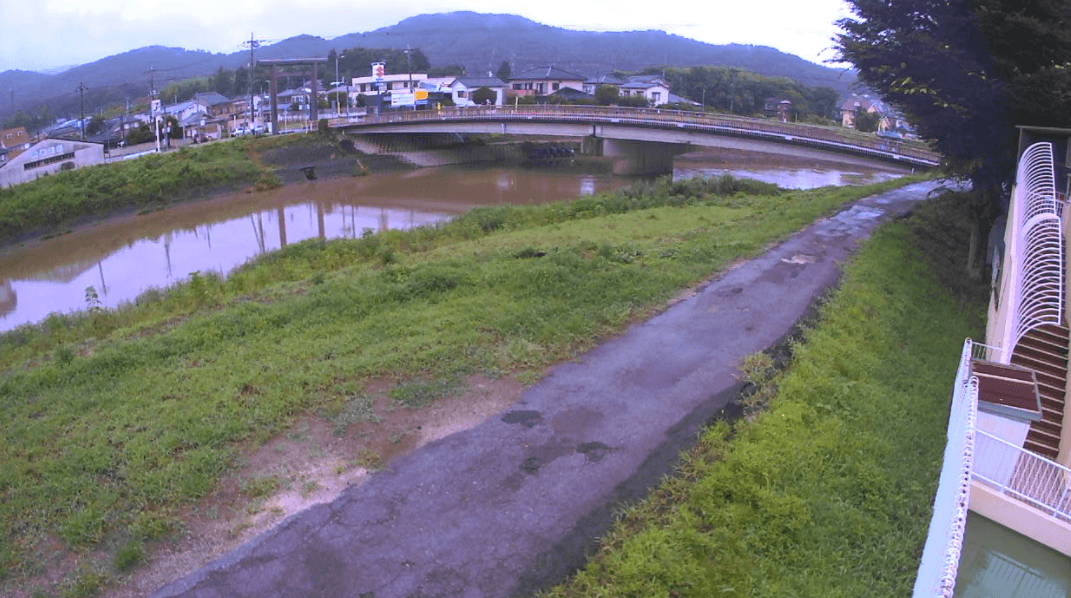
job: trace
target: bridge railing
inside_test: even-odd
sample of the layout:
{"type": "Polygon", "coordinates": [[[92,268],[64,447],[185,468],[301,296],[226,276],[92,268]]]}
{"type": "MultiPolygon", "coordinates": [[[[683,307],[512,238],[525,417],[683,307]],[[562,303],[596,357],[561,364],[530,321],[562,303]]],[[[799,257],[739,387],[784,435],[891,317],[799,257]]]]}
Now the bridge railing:
{"type": "Polygon", "coordinates": [[[653,108],[632,108],[605,106],[567,105],[519,105],[515,106],[489,106],[449,107],[433,110],[398,111],[364,118],[357,122],[338,123],[348,128],[382,124],[452,120],[465,121],[492,120],[520,120],[531,121],[543,119],[553,121],[648,125],[663,127],[671,123],[681,128],[715,130],[740,134],[752,133],[761,136],[838,146],[845,149],[866,150],[887,155],[901,156],[921,165],[937,165],[940,156],[932,152],[897,140],[876,139],[848,135],[835,129],[796,123],[786,123],[756,118],[653,108]]]}

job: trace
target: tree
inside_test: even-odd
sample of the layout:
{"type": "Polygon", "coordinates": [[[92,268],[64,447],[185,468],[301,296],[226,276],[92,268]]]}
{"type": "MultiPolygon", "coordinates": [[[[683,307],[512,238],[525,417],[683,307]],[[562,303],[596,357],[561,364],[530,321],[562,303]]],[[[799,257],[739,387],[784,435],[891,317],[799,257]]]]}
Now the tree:
{"type": "Polygon", "coordinates": [[[497,99],[497,93],[493,90],[487,87],[481,87],[472,93],[472,94],[470,99],[476,104],[480,105],[489,104],[494,104],[497,99]]]}
{"type": "Polygon", "coordinates": [[[611,105],[616,104],[619,98],[619,90],[617,86],[611,85],[599,85],[596,89],[594,94],[596,103],[600,105],[611,105]]]}
{"type": "Polygon", "coordinates": [[[839,60],[850,62],[859,70],[858,78],[905,114],[944,157],[944,165],[949,173],[969,178],[975,188],[970,200],[975,223],[968,268],[973,275],[981,275],[979,246],[1004,201],[1002,193],[1013,179],[1017,144],[1016,125],[1071,126],[1071,96],[1062,92],[1071,89],[1071,33],[1065,25],[1071,20],[1071,3],[1066,0],[978,0],[970,2],[939,0],[849,0],[854,16],[837,22],[844,32],[837,39],[839,60]]]}
{"type": "Polygon", "coordinates": [[[86,128],[86,134],[89,136],[94,136],[104,131],[105,125],[105,119],[100,116],[93,116],[88,124],[86,128]]]}
{"type": "Polygon", "coordinates": [[[508,82],[511,75],[511,67],[509,61],[503,61],[500,66],[496,72],[496,77],[500,80],[504,82],[508,82]]]}
{"type": "Polygon", "coordinates": [[[221,66],[220,66],[216,73],[210,78],[210,86],[211,90],[228,97],[233,95],[234,87],[234,72],[221,66]]]}
{"type": "Polygon", "coordinates": [[[429,77],[458,77],[466,75],[466,70],[463,65],[453,64],[439,67],[433,67],[428,70],[427,73],[429,77]]]}
{"type": "Polygon", "coordinates": [[[243,66],[236,69],[234,73],[233,92],[235,95],[242,94],[248,94],[250,90],[250,71],[245,67],[243,66]]]}
{"type": "Polygon", "coordinates": [[[854,116],[854,125],[856,130],[866,133],[872,133],[877,131],[880,123],[881,117],[878,113],[860,109],[856,109],[854,116]]]}
{"type": "Polygon", "coordinates": [[[127,132],[126,141],[128,145],[135,145],[156,140],[153,132],[147,123],[141,123],[137,128],[127,132]]]}

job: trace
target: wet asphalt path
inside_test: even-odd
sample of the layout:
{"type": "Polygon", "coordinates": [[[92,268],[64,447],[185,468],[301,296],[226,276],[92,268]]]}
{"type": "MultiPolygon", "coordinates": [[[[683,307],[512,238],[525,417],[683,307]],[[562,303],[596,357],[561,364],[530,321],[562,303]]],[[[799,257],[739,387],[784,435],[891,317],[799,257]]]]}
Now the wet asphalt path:
{"type": "Polygon", "coordinates": [[[217,561],[158,590],[153,597],[375,597],[522,597],[557,582],[579,565],[609,524],[614,507],[641,497],[670,469],[678,451],[688,446],[700,427],[739,392],[735,369],[742,356],[775,345],[838,277],[838,265],[879,223],[906,212],[936,185],[920,183],[863,200],[833,217],[815,223],[772,250],[721,275],[695,295],[573,361],[554,368],[542,381],[526,390],[514,406],[474,428],[436,441],[395,461],[360,485],[347,489],[336,501],[299,513],[217,561]]]}

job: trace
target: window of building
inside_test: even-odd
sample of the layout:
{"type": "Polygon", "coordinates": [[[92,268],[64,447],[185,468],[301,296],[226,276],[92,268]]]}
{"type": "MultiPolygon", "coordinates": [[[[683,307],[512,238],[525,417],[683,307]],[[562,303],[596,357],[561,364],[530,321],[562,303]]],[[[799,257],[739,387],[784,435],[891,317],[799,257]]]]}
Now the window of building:
{"type": "Polygon", "coordinates": [[[560,86],[560,83],[556,82],[555,81],[552,85],[552,89],[555,91],[559,90],[560,86]]]}
{"type": "Polygon", "coordinates": [[[73,152],[63,154],[50,156],[46,158],[24,164],[24,170],[29,170],[62,161],[72,159],[75,157],[73,152]]]}

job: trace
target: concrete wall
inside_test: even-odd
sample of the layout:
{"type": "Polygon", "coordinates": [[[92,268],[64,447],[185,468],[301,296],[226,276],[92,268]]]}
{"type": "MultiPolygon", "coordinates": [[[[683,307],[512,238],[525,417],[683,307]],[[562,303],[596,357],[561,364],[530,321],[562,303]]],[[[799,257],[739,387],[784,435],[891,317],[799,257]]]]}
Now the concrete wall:
{"type": "Polygon", "coordinates": [[[981,482],[973,481],[971,489],[970,510],[1034,540],[1067,556],[1071,556],[1071,525],[1048,515],[1017,500],[1010,498],[981,482]]]}

